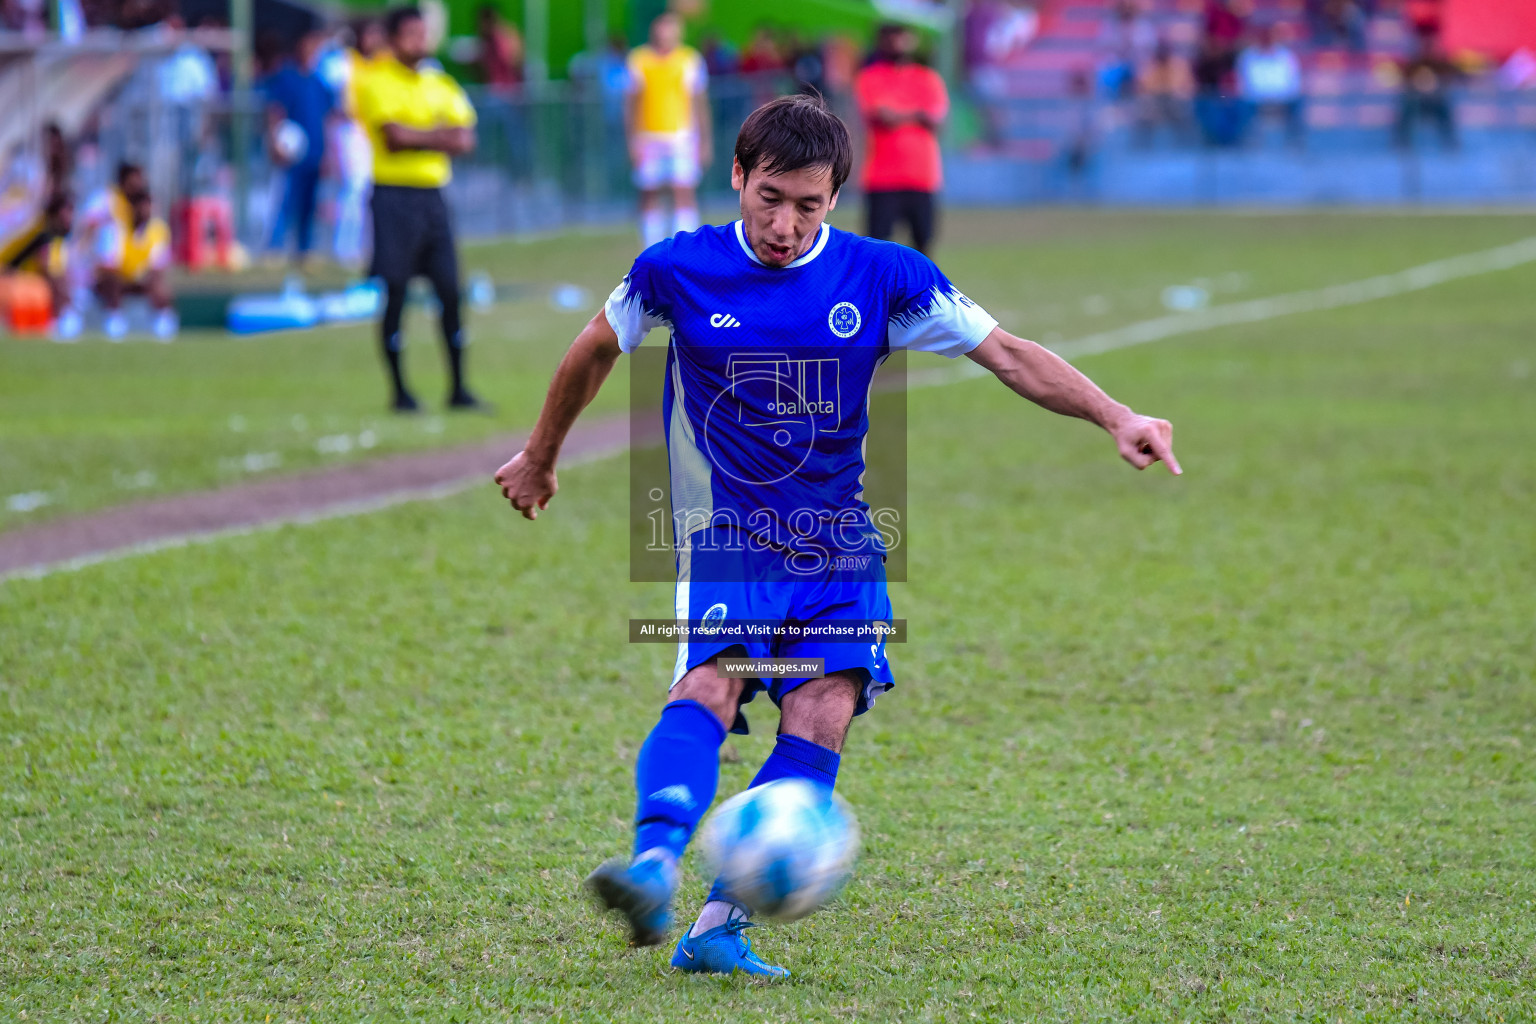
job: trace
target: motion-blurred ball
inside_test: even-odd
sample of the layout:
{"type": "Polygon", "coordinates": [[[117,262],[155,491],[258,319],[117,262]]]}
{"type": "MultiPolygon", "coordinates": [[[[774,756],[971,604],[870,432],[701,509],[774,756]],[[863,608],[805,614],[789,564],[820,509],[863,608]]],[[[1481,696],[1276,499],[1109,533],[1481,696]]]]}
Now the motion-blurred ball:
{"type": "Polygon", "coordinates": [[[829,789],[804,779],[781,779],[748,790],[721,804],[703,825],[701,833],[703,853],[730,893],[757,914],[782,920],[793,920],[810,914],[834,897],[848,877],[859,849],[859,830],[849,805],[829,789]]]}

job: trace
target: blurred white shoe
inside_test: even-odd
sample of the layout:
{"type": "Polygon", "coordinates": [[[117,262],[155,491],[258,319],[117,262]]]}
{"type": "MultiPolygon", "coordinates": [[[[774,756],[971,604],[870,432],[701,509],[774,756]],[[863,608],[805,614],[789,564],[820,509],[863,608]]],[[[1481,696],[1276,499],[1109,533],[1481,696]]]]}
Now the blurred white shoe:
{"type": "Polygon", "coordinates": [[[127,333],[128,327],[128,321],[126,315],[121,310],[109,311],[104,317],[102,327],[108,340],[114,342],[121,342],[127,333]]]}
{"type": "Polygon", "coordinates": [[[60,342],[72,342],[77,341],[83,327],[83,319],[80,313],[72,307],[66,307],[56,318],[53,331],[53,340],[60,342]]]}
{"type": "Polygon", "coordinates": [[[175,311],[170,309],[165,309],[158,312],[154,319],[152,331],[156,339],[163,343],[168,343],[174,340],[179,330],[179,319],[175,311]]]}

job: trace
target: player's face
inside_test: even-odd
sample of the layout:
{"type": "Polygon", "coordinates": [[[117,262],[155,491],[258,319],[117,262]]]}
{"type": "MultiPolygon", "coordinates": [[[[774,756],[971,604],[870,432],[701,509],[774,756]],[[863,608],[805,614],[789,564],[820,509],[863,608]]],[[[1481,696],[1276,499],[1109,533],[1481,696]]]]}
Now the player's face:
{"type": "Polygon", "coordinates": [[[662,53],[668,53],[679,45],[681,38],[681,25],[679,20],[674,16],[663,15],[655,20],[651,26],[650,39],[652,47],[662,53]]]}
{"type": "Polygon", "coordinates": [[[357,48],[364,56],[372,56],[382,49],[386,42],[383,27],[375,23],[370,23],[363,27],[358,37],[357,48]]]}
{"type": "Polygon", "coordinates": [[[404,64],[413,67],[428,55],[427,38],[425,21],[420,18],[408,18],[401,22],[395,35],[391,40],[391,45],[398,59],[404,64]]]}
{"type": "Polygon", "coordinates": [[[740,193],[741,212],[746,236],[756,256],[767,266],[785,267],[807,251],[813,244],[826,217],[836,206],[837,196],[832,190],[831,167],[804,168],[779,174],[769,174],[754,168],[748,181],[738,161],[733,165],[732,184],[740,193]]]}

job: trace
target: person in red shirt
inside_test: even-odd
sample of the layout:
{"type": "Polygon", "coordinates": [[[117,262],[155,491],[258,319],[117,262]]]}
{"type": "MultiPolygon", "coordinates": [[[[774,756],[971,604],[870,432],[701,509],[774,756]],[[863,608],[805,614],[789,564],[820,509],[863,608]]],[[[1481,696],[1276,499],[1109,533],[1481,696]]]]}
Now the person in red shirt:
{"type": "Polygon", "coordinates": [[[933,236],[936,216],[935,197],[941,183],[942,169],[938,132],[948,111],[948,95],[941,76],[916,60],[917,36],[910,27],[886,24],[878,32],[875,58],[856,77],[854,88],[860,113],[866,127],[867,141],[862,181],[867,207],[867,235],[889,240],[899,222],[905,221],[910,228],[914,248],[926,255],[933,236]]]}

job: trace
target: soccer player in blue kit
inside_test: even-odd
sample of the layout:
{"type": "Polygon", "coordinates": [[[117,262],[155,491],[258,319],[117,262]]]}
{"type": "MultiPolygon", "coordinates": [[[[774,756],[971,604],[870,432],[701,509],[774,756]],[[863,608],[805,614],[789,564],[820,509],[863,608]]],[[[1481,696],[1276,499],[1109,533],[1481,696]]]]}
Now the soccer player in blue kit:
{"type": "MultiPolygon", "coordinates": [[[[647,249],[563,357],[526,447],[495,474],[512,507],[533,520],[557,491],[555,466],[562,442],[618,360],[658,326],[670,330],[664,404],[678,577],[675,616],[694,622],[890,623],[881,534],[862,498],[870,382],[882,360],[899,349],[970,357],[1023,397],[1051,411],[1096,423],[1110,434],[1122,457],[1140,470],[1160,461],[1178,475],[1169,422],[1135,414],[1049,350],[1011,335],[954,287],[931,261],[911,249],[835,230],[825,222],[852,167],[846,127],[816,99],[798,95],[775,100],[749,115],[738,136],[731,179],[741,201],[741,220],[677,235],[647,249]]],[[[883,643],[741,639],[691,632],[680,647],[667,702],[638,755],[635,854],[600,865],[587,882],[602,902],[627,917],[635,945],[659,944],[667,937],[680,857],[717,791],[719,749],[729,730],[746,731],[741,706],[765,689],[781,711],[776,745],[752,784],[797,776],[833,787],[850,722],[894,683],[883,643]],[[740,654],[823,660],[818,678],[730,678],[716,669],[718,657],[740,654]]],[[[786,976],[789,971],[761,960],[743,934],[751,913],[716,882],[694,926],[679,940],[671,964],[682,971],[786,976]]]]}

